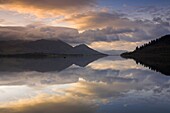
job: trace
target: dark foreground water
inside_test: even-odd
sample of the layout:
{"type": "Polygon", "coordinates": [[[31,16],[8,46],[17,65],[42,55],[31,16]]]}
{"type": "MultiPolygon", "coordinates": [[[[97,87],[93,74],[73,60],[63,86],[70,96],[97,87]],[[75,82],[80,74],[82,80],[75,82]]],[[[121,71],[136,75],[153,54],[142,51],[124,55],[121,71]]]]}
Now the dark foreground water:
{"type": "Polygon", "coordinates": [[[170,113],[170,76],[166,76],[158,72],[155,72],[135,63],[135,61],[123,59],[117,56],[113,57],[107,57],[99,59],[100,57],[79,58],[81,57],[73,58],[41,59],[0,59],[0,113],[170,113]]]}

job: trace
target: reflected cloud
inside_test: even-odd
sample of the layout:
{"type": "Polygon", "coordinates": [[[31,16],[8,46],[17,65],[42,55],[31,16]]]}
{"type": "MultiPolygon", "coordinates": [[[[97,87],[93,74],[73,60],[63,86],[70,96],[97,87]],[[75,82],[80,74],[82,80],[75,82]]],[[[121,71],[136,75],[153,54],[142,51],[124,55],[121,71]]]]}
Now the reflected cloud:
{"type": "Polygon", "coordinates": [[[110,103],[114,103],[116,107],[118,104],[119,106],[119,99],[121,99],[121,103],[122,102],[126,101],[127,105],[137,103],[135,102],[140,103],[140,102],[148,104],[148,101],[152,103],[152,102],[159,101],[170,101],[168,98],[170,97],[169,93],[170,89],[170,80],[166,78],[162,78],[161,80],[159,74],[156,74],[149,71],[140,70],[136,69],[138,70],[126,70],[122,72],[122,78],[126,79],[131,78],[131,80],[127,81],[120,81],[120,79],[115,80],[114,82],[110,83],[91,81],[87,81],[83,79],[79,79],[79,81],[75,83],[71,84],[70,84],[66,87],[60,88],[56,85],[52,87],[49,86],[42,89],[35,89],[37,90],[41,90],[41,92],[36,95],[31,97],[29,96],[24,99],[19,99],[14,101],[10,101],[5,103],[1,103],[0,106],[0,112],[17,113],[45,113],[49,111],[52,113],[82,113],[86,112],[91,113],[96,113],[99,108],[110,103]],[[52,91],[53,93],[49,93],[50,91],[46,92],[47,89],[52,91]],[[132,76],[127,76],[132,72],[134,72],[135,73],[130,75],[132,76]],[[145,74],[147,75],[145,76],[141,76],[145,74]],[[156,82],[159,81],[160,79],[160,82],[156,82]],[[125,74],[126,76],[123,75],[125,74]]]}
{"type": "Polygon", "coordinates": [[[45,86],[59,84],[64,84],[75,83],[80,79],[78,78],[82,78],[89,81],[96,81],[100,82],[100,81],[113,83],[115,77],[118,76],[119,72],[118,70],[94,70],[90,68],[86,68],[86,69],[79,67],[71,67],[59,73],[57,72],[48,72],[44,73],[38,72],[31,71],[33,72],[1,72],[0,75],[0,85],[6,85],[10,86],[15,85],[25,85],[34,87],[37,86],[37,87],[41,86],[45,86]]]}
{"type": "Polygon", "coordinates": [[[106,57],[108,58],[101,59],[89,65],[85,68],[76,66],[72,66],[60,72],[44,72],[46,73],[32,71],[30,72],[1,72],[0,75],[0,93],[3,97],[0,98],[0,112],[13,113],[46,113],[50,111],[50,113],[102,113],[107,111],[112,113],[117,107],[119,113],[126,108],[131,109],[127,111],[135,110],[135,107],[130,106],[137,106],[143,109],[143,105],[151,106],[152,105],[158,106],[153,110],[159,110],[165,107],[166,111],[168,111],[167,107],[163,105],[169,105],[170,99],[170,78],[167,76],[162,76],[162,74],[143,68],[136,66],[132,67],[131,65],[135,65],[133,61],[125,61],[119,58],[114,58],[106,57]],[[107,62],[110,60],[112,66],[114,63],[120,66],[112,68],[109,67],[99,68],[94,69],[93,67],[95,67],[101,63],[106,66],[105,63],[109,65],[107,62]],[[106,110],[105,106],[108,107],[106,110]],[[121,68],[118,70],[116,69],[121,68]]]}
{"type": "Polygon", "coordinates": [[[50,113],[94,113],[96,110],[97,106],[94,105],[85,100],[71,97],[69,96],[58,96],[42,95],[38,95],[38,96],[31,99],[26,99],[20,100],[16,102],[13,102],[5,104],[2,106],[0,106],[0,111],[1,113],[5,112],[10,113],[46,113],[50,111],[50,113]]]}
{"type": "Polygon", "coordinates": [[[128,60],[122,59],[118,56],[114,56],[116,57],[108,57],[103,59],[99,59],[99,60],[92,63],[88,65],[90,68],[98,70],[109,70],[107,69],[114,70],[118,70],[133,69],[138,69],[143,67],[139,65],[135,65],[137,64],[132,60],[128,60]],[[126,65],[127,64],[129,65],[126,65]]]}

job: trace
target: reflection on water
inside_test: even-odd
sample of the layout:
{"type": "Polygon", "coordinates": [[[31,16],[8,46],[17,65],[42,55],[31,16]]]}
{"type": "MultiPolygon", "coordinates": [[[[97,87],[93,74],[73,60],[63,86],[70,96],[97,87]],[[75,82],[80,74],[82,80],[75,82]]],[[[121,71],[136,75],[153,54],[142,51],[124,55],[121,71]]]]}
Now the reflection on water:
{"type": "Polygon", "coordinates": [[[121,113],[161,113],[170,113],[170,77],[164,76],[160,73],[155,72],[136,64],[135,61],[123,59],[117,56],[113,57],[106,57],[101,59],[95,58],[85,58],[82,61],[81,58],[63,59],[53,59],[29,60],[19,59],[1,59],[0,72],[0,113],[114,113],[112,112],[121,113]],[[95,61],[95,59],[99,59],[95,61]]]}
{"type": "Polygon", "coordinates": [[[149,67],[149,69],[154,70],[154,71],[162,73],[162,74],[170,76],[170,67],[169,69],[170,65],[170,58],[168,57],[155,58],[153,57],[149,57],[145,58],[136,58],[134,59],[138,65],[138,63],[139,63],[144,66],[147,67],[149,67]]]}
{"type": "Polygon", "coordinates": [[[17,58],[1,58],[0,61],[0,71],[15,72],[32,71],[44,72],[57,71],[61,71],[69,67],[74,64],[80,66],[80,67],[84,67],[88,65],[90,63],[100,58],[105,57],[102,55],[96,55],[96,56],[78,57],[68,57],[50,58],[45,58],[35,59],[29,58],[31,59],[17,58]]]}

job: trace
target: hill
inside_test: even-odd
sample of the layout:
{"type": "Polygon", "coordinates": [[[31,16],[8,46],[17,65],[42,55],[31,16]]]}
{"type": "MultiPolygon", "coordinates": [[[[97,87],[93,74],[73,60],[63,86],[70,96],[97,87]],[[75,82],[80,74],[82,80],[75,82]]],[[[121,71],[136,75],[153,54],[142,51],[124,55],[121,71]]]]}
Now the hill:
{"type": "Polygon", "coordinates": [[[126,57],[139,56],[137,57],[151,56],[155,57],[170,56],[170,35],[165,35],[167,36],[164,36],[158,39],[150,41],[149,43],[145,44],[140,47],[136,47],[136,49],[132,52],[128,52],[121,54],[121,56],[126,57]]]}
{"type": "Polygon", "coordinates": [[[81,44],[77,46],[76,46],[72,49],[73,50],[69,52],[72,54],[85,54],[87,55],[90,54],[88,55],[93,54],[101,54],[101,53],[97,51],[92,49],[86,45],[85,44],[81,44]]]}
{"type": "Polygon", "coordinates": [[[39,57],[43,56],[56,55],[104,55],[103,53],[97,52],[97,51],[90,48],[86,45],[85,44],[76,46],[77,47],[72,47],[72,46],[60,40],[55,40],[57,41],[51,40],[47,40],[41,39],[43,40],[29,41],[20,40],[10,41],[0,41],[0,57],[24,57],[29,56],[33,57],[37,56],[39,57]]]}
{"type": "Polygon", "coordinates": [[[166,35],[158,39],[150,41],[149,43],[145,44],[140,47],[138,47],[132,52],[127,52],[120,55],[124,58],[128,58],[133,59],[138,63],[142,64],[143,66],[148,67],[152,70],[159,72],[166,75],[170,75],[170,69],[169,71],[170,63],[170,35],[166,35]]]}

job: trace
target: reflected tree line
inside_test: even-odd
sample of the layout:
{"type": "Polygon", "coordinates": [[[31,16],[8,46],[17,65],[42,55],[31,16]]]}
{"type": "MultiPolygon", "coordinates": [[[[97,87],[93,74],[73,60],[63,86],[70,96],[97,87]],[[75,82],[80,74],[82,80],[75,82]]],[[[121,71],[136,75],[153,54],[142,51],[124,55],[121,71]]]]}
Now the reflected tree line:
{"type": "Polygon", "coordinates": [[[145,60],[147,59],[140,60],[142,59],[133,59],[137,62],[136,63],[148,68],[151,70],[153,70],[153,71],[162,73],[162,74],[170,76],[170,62],[169,64],[170,60],[168,63],[165,58],[165,61],[161,61],[160,59],[154,59],[150,60],[152,59],[145,60]]]}

